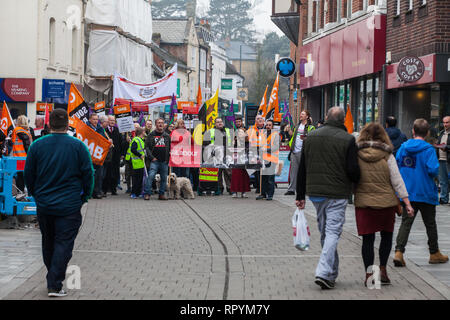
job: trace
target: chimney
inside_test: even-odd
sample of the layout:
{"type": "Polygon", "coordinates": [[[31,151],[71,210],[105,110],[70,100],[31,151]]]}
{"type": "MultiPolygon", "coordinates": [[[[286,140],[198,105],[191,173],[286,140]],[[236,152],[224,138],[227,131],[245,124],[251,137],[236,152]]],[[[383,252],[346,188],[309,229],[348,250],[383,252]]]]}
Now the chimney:
{"type": "Polygon", "coordinates": [[[161,34],[159,33],[153,33],[152,36],[152,40],[159,48],[161,41],[161,34]]]}
{"type": "Polygon", "coordinates": [[[188,0],[186,4],[186,15],[188,19],[190,18],[194,19],[193,20],[195,24],[196,13],[197,1],[195,0],[188,0]]]}

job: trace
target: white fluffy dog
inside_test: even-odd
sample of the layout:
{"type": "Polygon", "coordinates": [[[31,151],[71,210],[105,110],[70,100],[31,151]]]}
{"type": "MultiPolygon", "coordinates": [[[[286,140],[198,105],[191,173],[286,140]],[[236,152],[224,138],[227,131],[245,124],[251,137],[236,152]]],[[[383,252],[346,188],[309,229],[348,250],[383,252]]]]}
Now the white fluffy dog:
{"type": "Polygon", "coordinates": [[[188,199],[193,199],[195,198],[191,183],[189,179],[187,178],[181,177],[177,177],[175,173],[171,173],[169,177],[168,176],[169,180],[168,184],[170,185],[169,190],[169,198],[175,199],[179,199],[180,197],[180,193],[183,192],[183,196],[188,199]]]}
{"type": "Polygon", "coordinates": [[[160,174],[156,174],[155,176],[155,180],[158,191],[160,188],[160,183],[161,179],[160,174]]]}

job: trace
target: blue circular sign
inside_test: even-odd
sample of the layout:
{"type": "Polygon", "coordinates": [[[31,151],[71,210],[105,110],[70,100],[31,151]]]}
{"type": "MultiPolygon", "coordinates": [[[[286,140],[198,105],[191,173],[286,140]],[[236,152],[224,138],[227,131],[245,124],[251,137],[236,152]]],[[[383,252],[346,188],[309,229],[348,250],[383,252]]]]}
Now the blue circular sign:
{"type": "Polygon", "coordinates": [[[287,78],[292,76],[296,71],[296,65],[294,61],[292,59],[288,58],[283,58],[279,60],[276,66],[277,71],[282,77],[286,77],[287,78]]]}

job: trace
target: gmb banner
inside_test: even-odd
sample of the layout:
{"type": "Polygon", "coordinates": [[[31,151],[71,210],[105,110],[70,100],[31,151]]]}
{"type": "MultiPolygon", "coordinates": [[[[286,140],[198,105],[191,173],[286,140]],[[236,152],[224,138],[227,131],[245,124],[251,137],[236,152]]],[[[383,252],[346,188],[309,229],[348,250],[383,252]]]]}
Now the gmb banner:
{"type": "Polygon", "coordinates": [[[105,138],[93,130],[82,121],[76,121],[76,137],[82,141],[88,148],[90,152],[92,160],[94,165],[102,166],[104,162],[110,148],[112,144],[105,138]]]}

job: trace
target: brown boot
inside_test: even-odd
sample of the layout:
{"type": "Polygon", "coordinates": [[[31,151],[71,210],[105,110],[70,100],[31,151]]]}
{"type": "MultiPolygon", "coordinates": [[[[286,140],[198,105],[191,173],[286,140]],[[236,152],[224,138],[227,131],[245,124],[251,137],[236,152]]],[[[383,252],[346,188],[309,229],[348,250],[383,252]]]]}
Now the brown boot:
{"type": "Polygon", "coordinates": [[[386,266],[380,266],[380,280],[382,285],[387,285],[391,284],[391,282],[387,275],[387,273],[386,266]]]}
{"type": "Polygon", "coordinates": [[[364,282],[365,287],[367,287],[367,282],[369,278],[370,277],[374,274],[372,273],[366,273],[366,278],[364,282]]]}
{"type": "Polygon", "coordinates": [[[399,251],[396,251],[395,254],[395,256],[393,260],[395,266],[398,267],[402,267],[406,266],[406,264],[403,258],[403,253],[399,251]]]}
{"type": "Polygon", "coordinates": [[[164,195],[159,195],[159,200],[164,200],[164,201],[169,199],[164,195]]]}
{"type": "Polygon", "coordinates": [[[443,255],[439,252],[441,251],[437,251],[436,253],[432,254],[430,254],[430,258],[429,263],[431,264],[446,263],[449,259],[447,255],[443,255]]]}

